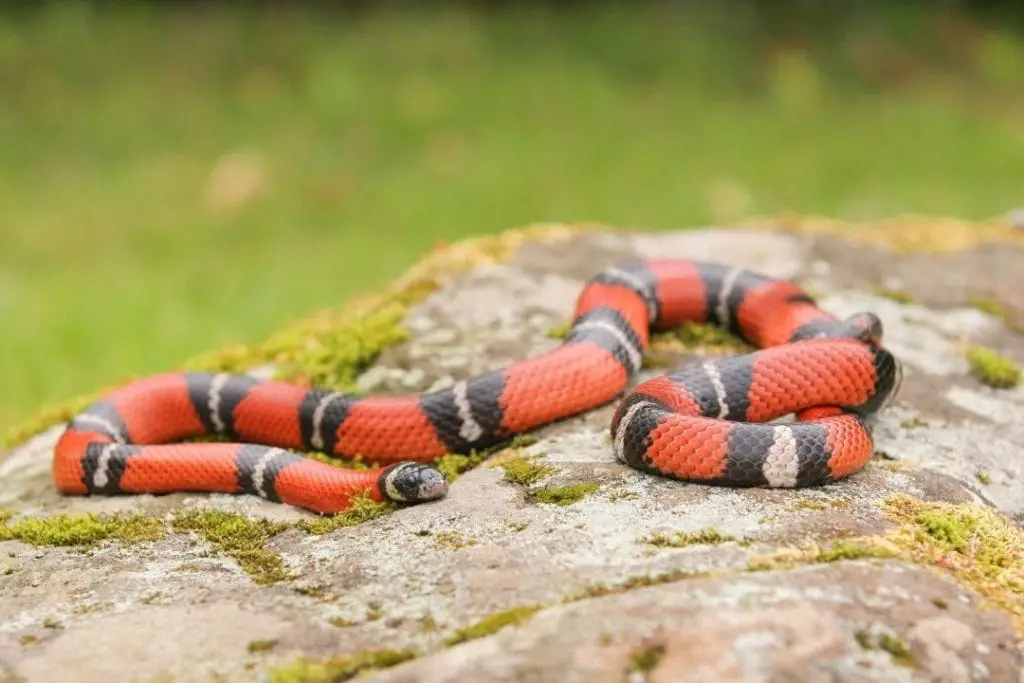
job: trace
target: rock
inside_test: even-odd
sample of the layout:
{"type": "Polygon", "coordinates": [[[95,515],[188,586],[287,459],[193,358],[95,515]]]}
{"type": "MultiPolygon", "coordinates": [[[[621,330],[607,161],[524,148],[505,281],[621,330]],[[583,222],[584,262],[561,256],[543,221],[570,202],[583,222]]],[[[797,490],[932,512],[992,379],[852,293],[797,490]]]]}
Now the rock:
{"type": "Polygon", "coordinates": [[[411,507],[317,536],[295,525],[309,514],[249,497],[186,494],[85,499],[61,497],[50,484],[49,455],[61,426],[40,434],[0,460],[0,505],[20,518],[68,513],[142,513],[165,520],[185,509],[235,513],[253,521],[244,553],[173,528],[156,538],[63,548],[0,540],[0,681],[332,680],[297,677],[307,662],[333,661],[337,681],[372,660],[363,680],[393,683],[467,681],[717,682],[1018,681],[1023,664],[1024,589],[999,573],[1024,567],[1019,519],[1024,519],[1024,388],[991,389],[972,377],[962,351],[965,338],[1024,362],[1024,340],[1000,317],[973,307],[971,297],[987,296],[1014,308],[1024,288],[1024,249],[983,245],[958,254],[901,253],[834,234],[797,234],[757,227],[648,233],[586,232],[557,241],[526,242],[511,258],[456,275],[405,316],[411,338],[386,350],[359,383],[375,392],[405,392],[442,386],[556,346],[548,331],[567,322],[584,279],[614,260],[649,257],[712,258],[801,282],[837,315],[873,309],[886,325],[886,343],[904,362],[905,378],[898,402],[881,416],[876,431],[878,456],[865,470],[838,484],[802,491],[712,488],[649,477],[616,463],[607,440],[612,404],[537,431],[535,444],[500,454],[458,478],[443,501],[411,507]],[[546,466],[532,483],[511,483],[500,465],[516,455],[546,466]],[[565,505],[541,502],[536,492],[571,486],[565,505]],[[874,292],[895,280],[908,296],[895,300],[874,292]],[[958,542],[956,524],[971,531],[958,542]]]}

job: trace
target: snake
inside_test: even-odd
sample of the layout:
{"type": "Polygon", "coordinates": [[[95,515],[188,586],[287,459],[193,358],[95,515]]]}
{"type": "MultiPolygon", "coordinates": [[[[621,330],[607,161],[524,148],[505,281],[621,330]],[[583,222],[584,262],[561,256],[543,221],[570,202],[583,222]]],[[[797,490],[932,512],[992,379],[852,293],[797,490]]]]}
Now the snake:
{"type": "Polygon", "coordinates": [[[107,391],[66,423],[55,447],[51,474],[57,489],[65,495],[169,494],[177,492],[247,494],[325,516],[351,509],[357,496],[379,503],[418,504],[447,497],[450,484],[437,462],[445,454],[487,451],[530,431],[619,400],[610,420],[611,448],[617,461],[641,473],[696,484],[741,487],[794,488],[828,485],[860,471],[873,456],[875,417],[898,394],[903,374],[900,360],[883,346],[882,320],[870,311],[838,318],[793,281],[714,261],[654,258],[614,261],[585,280],[561,343],[531,356],[436,389],[404,395],[346,392],[239,373],[189,371],[165,372],[134,380],[107,391]],[[752,347],[747,353],[705,356],[630,386],[641,372],[653,335],[688,323],[705,323],[729,332],[752,347]],[[363,458],[365,468],[340,467],[309,455],[316,452],[340,458],[363,458]]]}

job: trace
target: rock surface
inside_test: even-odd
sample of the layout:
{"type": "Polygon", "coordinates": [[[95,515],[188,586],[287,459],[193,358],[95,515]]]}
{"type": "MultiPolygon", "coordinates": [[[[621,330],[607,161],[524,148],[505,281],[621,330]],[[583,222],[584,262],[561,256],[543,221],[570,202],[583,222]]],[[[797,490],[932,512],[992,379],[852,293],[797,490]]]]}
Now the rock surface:
{"type": "MultiPolygon", "coordinates": [[[[291,574],[288,579],[260,585],[234,561],[192,534],[172,533],[164,539],[127,546],[112,542],[83,551],[0,541],[0,681],[288,681],[274,667],[381,648],[418,650],[418,658],[367,674],[366,680],[387,682],[521,681],[596,682],[869,681],[1024,682],[1020,637],[1012,617],[943,570],[899,559],[863,557],[753,569],[752,560],[801,543],[884,534],[894,525],[881,511],[887,497],[903,493],[925,501],[983,501],[1019,524],[1024,511],[1024,389],[988,389],[969,374],[961,345],[967,337],[1024,362],[1024,338],[967,303],[970,296],[998,297],[1010,308],[1024,308],[1024,250],[983,248],[953,256],[901,255],[836,236],[801,236],[757,229],[710,229],[657,233],[587,233],[559,243],[527,243],[511,260],[454,277],[406,316],[412,338],[387,350],[359,382],[366,392],[406,392],[437,387],[554,347],[547,331],[567,321],[583,281],[606,264],[626,258],[672,257],[720,260],[800,282],[835,314],[874,310],[886,325],[886,343],[904,362],[905,378],[898,402],[882,415],[875,435],[879,455],[861,474],[815,491],[734,490],[663,481],[618,465],[606,440],[613,404],[533,433],[538,441],[524,450],[553,469],[529,487],[505,481],[502,468],[485,464],[460,476],[444,501],[414,507],[320,536],[291,527],[266,542],[291,574]],[[454,645],[448,638],[483,618],[517,608],[525,610],[522,622],[454,645]],[[598,489],[565,506],[537,502],[528,488],[594,483],[598,489]],[[670,548],[645,542],[652,534],[696,533],[711,528],[728,538],[670,548]],[[909,304],[868,293],[893,278],[917,299],[909,304]]],[[[51,489],[48,457],[59,426],[0,459],[0,506],[26,516],[78,512],[140,511],[161,517],[181,508],[218,509],[287,523],[308,517],[300,511],[246,497],[185,495],[86,499],[61,497],[51,489]]]]}

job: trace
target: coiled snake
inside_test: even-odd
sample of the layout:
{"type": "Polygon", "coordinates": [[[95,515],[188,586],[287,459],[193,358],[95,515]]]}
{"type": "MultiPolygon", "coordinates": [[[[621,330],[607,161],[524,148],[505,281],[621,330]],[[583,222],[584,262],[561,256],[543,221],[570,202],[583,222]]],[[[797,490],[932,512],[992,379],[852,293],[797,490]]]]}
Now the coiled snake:
{"type": "Polygon", "coordinates": [[[187,372],[155,375],[116,389],[71,419],[56,447],[52,471],[57,488],[67,494],[169,493],[182,491],[251,494],[323,514],[347,510],[354,495],[367,494],[372,500],[416,503],[445,497],[447,481],[431,463],[442,455],[496,446],[516,435],[605,404],[621,394],[638,371],[652,331],[676,327],[687,321],[715,323],[759,348],[747,354],[705,360],[638,384],[620,401],[611,423],[613,449],[620,462],[644,472],[681,480],[728,486],[806,487],[841,479],[861,469],[873,454],[873,441],[868,420],[897,394],[902,376],[899,360],[881,346],[882,322],[872,313],[859,313],[843,321],[827,312],[795,284],[717,263],[659,259],[618,263],[589,279],[577,300],[572,324],[562,344],[545,353],[433,392],[403,396],[350,395],[242,375],[187,372]],[[294,450],[362,457],[376,466],[368,470],[339,468],[299,455],[294,450]],[[171,443],[184,438],[220,434],[238,443],[171,443]],[[795,412],[795,422],[771,422],[795,412]]]}

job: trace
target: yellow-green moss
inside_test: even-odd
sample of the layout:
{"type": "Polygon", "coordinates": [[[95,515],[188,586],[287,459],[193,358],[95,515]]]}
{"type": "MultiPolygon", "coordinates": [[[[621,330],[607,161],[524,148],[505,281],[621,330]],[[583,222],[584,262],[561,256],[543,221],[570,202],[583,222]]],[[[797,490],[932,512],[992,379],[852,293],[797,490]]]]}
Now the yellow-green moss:
{"type": "Polygon", "coordinates": [[[172,522],[174,529],[180,532],[194,531],[212,545],[215,550],[232,558],[258,584],[269,584],[291,578],[282,559],[278,554],[266,548],[267,541],[288,528],[288,524],[272,522],[264,519],[250,519],[239,514],[212,510],[179,510],[175,514],[172,522]]]}
{"type": "Polygon", "coordinates": [[[910,292],[902,289],[898,289],[882,286],[875,286],[872,290],[875,295],[892,300],[898,303],[907,304],[918,303],[918,298],[910,292]]]}
{"type": "Polygon", "coordinates": [[[446,531],[442,531],[434,534],[435,546],[441,549],[457,549],[478,544],[475,538],[466,538],[456,532],[446,531]]]}
{"type": "MultiPolygon", "coordinates": [[[[522,245],[535,240],[562,240],[600,227],[583,225],[537,224],[496,234],[468,238],[427,254],[382,293],[355,297],[337,308],[318,312],[306,318],[289,324],[260,343],[231,345],[187,359],[176,369],[242,373],[265,364],[274,364],[277,379],[342,391],[353,391],[355,378],[388,347],[407,338],[409,333],[400,324],[410,307],[420,302],[439,287],[448,277],[480,265],[504,261],[522,245]]],[[[13,426],[0,435],[0,450],[12,447],[56,424],[68,420],[103,394],[136,378],[127,376],[96,391],[44,406],[22,424],[13,426]]]]}
{"type": "Polygon", "coordinates": [[[371,520],[388,514],[396,509],[396,504],[389,502],[378,503],[364,495],[352,498],[350,508],[343,512],[330,516],[303,519],[296,524],[297,528],[314,535],[323,535],[341,528],[357,526],[371,520]]]}
{"type": "Polygon", "coordinates": [[[678,532],[671,536],[663,533],[657,532],[641,539],[641,542],[659,547],[685,547],[695,545],[716,545],[737,540],[734,536],[722,534],[713,528],[705,528],[695,532],[678,532]]]}
{"type": "Polygon", "coordinates": [[[247,652],[252,653],[256,653],[268,651],[276,647],[278,641],[273,639],[266,639],[264,640],[258,640],[250,641],[247,645],[247,652]]]}
{"type": "Polygon", "coordinates": [[[391,667],[418,657],[419,653],[414,650],[365,650],[349,655],[344,655],[316,661],[302,659],[285,666],[270,669],[268,679],[269,683],[337,683],[350,680],[361,674],[391,667]]]}
{"type": "Polygon", "coordinates": [[[531,457],[517,455],[517,456],[501,461],[499,465],[504,471],[505,480],[517,485],[528,486],[558,471],[554,467],[537,463],[537,456],[531,457]]]}
{"type": "Polygon", "coordinates": [[[995,388],[1011,388],[1016,386],[1020,383],[1021,375],[1021,368],[1019,364],[991,349],[982,346],[972,345],[967,350],[966,357],[972,373],[977,379],[985,384],[995,388]]]}
{"type": "Polygon", "coordinates": [[[781,548],[770,554],[749,558],[747,565],[747,571],[764,571],[791,568],[806,564],[868,559],[885,559],[899,557],[899,548],[885,539],[866,536],[847,539],[837,539],[825,547],[813,542],[798,546],[781,548]]]}
{"type": "Polygon", "coordinates": [[[902,546],[910,558],[921,563],[940,566],[953,574],[964,584],[1010,614],[1020,632],[1024,635],[1024,533],[996,510],[977,503],[952,504],[923,502],[907,496],[896,496],[887,501],[886,511],[903,524],[895,541],[902,546]]]}
{"type": "Polygon", "coordinates": [[[565,322],[549,329],[546,333],[547,337],[555,339],[565,339],[567,336],[572,326],[572,322],[565,322]]]}
{"type": "Polygon", "coordinates": [[[1001,245],[1012,244],[1024,246],[1024,233],[1004,220],[976,221],[940,216],[918,215],[903,215],[863,222],[852,222],[820,216],[787,214],[775,217],[757,218],[737,223],[735,227],[749,226],[803,235],[834,235],[872,245],[884,247],[898,253],[926,252],[954,254],[972,250],[984,245],[1001,245]]]}
{"type": "Polygon", "coordinates": [[[571,505],[599,489],[599,485],[595,483],[580,483],[559,487],[546,487],[529,491],[529,497],[537,502],[565,506],[571,505]]]}
{"type": "Polygon", "coordinates": [[[586,599],[618,594],[641,588],[677,582],[684,580],[712,576],[711,572],[705,571],[691,571],[678,569],[658,574],[644,574],[631,576],[623,582],[618,584],[598,583],[587,586],[566,597],[563,601],[569,603],[586,599]]]}
{"type": "Polygon", "coordinates": [[[166,535],[166,528],[163,522],[147,515],[136,513],[132,514],[96,515],[89,513],[63,514],[48,517],[28,517],[9,525],[0,517],[0,540],[18,540],[35,546],[94,546],[106,540],[114,540],[127,544],[158,540],[166,535]]]}
{"type": "Polygon", "coordinates": [[[838,509],[849,507],[849,503],[842,500],[832,500],[825,502],[821,502],[808,499],[801,499],[794,503],[793,508],[798,509],[819,511],[831,508],[838,509]]]}
{"type": "Polygon", "coordinates": [[[637,672],[645,672],[653,670],[659,664],[665,653],[665,648],[664,644],[656,644],[642,648],[630,658],[629,670],[637,672]]]}
{"type": "Polygon", "coordinates": [[[436,466],[450,483],[466,472],[476,467],[484,461],[487,457],[488,453],[481,453],[473,452],[469,454],[447,454],[443,456],[436,462],[436,466]]]}
{"type": "Polygon", "coordinates": [[[990,484],[992,480],[990,475],[987,471],[983,470],[979,470],[974,474],[979,482],[985,485],[990,484]]]}
{"type": "Polygon", "coordinates": [[[859,630],[854,633],[856,639],[863,649],[882,650],[889,653],[893,657],[893,661],[901,666],[912,667],[916,665],[916,660],[913,655],[908,644],[902,639],[891,634],[885,633],[873,634],[864,630],[859,630]]]}
{"type": "Polygon", "coordinates": [[[528,620],[541,608],[535,605],[526,605],[492,613],[472,625],[459,629],[445,640],[448,645],[453,645],[493,634],[509,626],[518,625],[528,620]]]}
{"type": "Polygon", "coordinates": [[[920,417],[916,417],[905,420],[901,423],[901,427],[908,429],[912,429],[917,428],[924,427],[928,426],[928,422],[920,417]]]}

